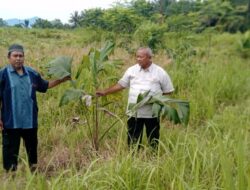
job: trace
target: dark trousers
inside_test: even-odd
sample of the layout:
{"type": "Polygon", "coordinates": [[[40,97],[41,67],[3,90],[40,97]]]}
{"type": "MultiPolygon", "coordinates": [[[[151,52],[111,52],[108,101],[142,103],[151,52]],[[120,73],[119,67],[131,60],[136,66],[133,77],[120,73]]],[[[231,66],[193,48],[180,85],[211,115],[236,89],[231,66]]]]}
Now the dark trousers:
{"type": "Polygon", "coordinates": [[[3,149],[2,147],[3,155],[3,166],[6,171],[10,170],[14,171],[17,169],[19,150],[21,138],[23,139],[26,150],[28,157],[29,166],[31,166],[35,164],[37,164],[37,146],[38,142],[37,135],[37,128],[34,128],[30,129],[4,129],[2,132],[2,143],[3,149]]]}
{"type": "Polygon", "coordinates": [[[143,134],[143,128],[145,124],[146,129],[146,133],[148,141],[148,142],[153,148],[157,148],[158,146],[158,142],[160,134],[159,135],[160,126],[158,118],[140,118],[130,117],[127,122],[128,126],[128,145],[130,146],[134,144],[139,143],[139,148],[141,143],[143,134]]]}

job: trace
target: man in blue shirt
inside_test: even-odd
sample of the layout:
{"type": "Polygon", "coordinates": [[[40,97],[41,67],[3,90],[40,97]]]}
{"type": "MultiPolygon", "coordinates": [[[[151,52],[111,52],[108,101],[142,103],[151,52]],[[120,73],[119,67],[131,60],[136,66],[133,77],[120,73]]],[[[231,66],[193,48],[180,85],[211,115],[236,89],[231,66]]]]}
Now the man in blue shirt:
{"type": "Polygon", "coordinates": [[[41,78],[40,74],[31,68],[24,65],[24,50],[22,46],[18,44],[14,44],[9,47],[8,54],[9,65],[8,65],[0,70],[0,93],[1,109],[0,128],[2,132],[3,162],[3,166],[6,171],[10,170],[14,171],[17,169],[18,157],[21,137],[23,139],[28,157],[28,160],[31,171],[36,170],[37,158],[37,143],[38,145],[37,133],[38,121],[37,123],[38,109],[36,95],[36,91],[45,93],[48,88],[52,88],[63,82],[67,81],[71,77],[66,77],[58,80],[48,81],[41,78]]]}

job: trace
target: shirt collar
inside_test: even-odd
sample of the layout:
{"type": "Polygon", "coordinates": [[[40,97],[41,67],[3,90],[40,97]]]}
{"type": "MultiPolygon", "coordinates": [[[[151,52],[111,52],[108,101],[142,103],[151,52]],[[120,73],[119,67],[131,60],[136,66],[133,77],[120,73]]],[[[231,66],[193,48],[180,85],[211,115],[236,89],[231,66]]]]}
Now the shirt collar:
{"type": "Polygon", "coordinates": [[[138,64],[139,67],[139,71],[150,72],[152,72],[153,68],[153,63],[151,63],[151,64],[148,68],[144,69],[138,64]]]}
{"type": "MultiPolygon", "coordinates": [[[[8,67],[9,72],[14,73],[12,72],[16,72],[16,71],[12,66],[10,63],[7,67],[8,67]]],[[[27,69],[26,70],[25,66],[23,66],[24,75],[28,74],[27,69]]]]}

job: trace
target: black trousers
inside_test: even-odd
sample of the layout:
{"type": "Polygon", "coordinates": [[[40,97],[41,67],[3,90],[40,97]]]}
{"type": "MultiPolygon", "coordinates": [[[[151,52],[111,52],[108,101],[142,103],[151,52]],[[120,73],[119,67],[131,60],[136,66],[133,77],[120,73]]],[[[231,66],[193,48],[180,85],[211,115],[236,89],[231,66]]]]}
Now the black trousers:
{"type": "Polygon", "coordinates": [[[15,171],[17,168],[19,151],[21,138],[23,139],[26,150],[28,157],[29,166],[31,166],[35,164],[37,164],[37,146],[38,142],[37,135],[37,128],[33,128],[31,129],[4,129],[2,132],[2,143],[3,149],[2,147],[3,155],[3,166],[6,171],[10,170],[15,171]]]}
{"type": "Polygon", "coordinates": [[[143,135],[143,130],[145,124],[146,129],[146,133],[148,141],[148,142],[153,148],[157,148],[158,146],[158,142],[160,134],[159,135],[160,126],[158,118],[140,118],[130,117],[127,122],[128,128],[128,145],[130,146],[134,144],[139,143],[139,148],[141,143],[143,135]]]}

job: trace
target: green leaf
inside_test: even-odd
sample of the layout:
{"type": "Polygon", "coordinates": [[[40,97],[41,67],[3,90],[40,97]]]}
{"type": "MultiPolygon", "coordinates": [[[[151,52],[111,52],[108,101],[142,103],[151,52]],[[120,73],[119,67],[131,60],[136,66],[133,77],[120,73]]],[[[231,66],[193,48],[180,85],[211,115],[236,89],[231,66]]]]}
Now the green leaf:
{"type": "Polygon", "coordinates": [[[141,94],[142,93],[140,93],[137,98],[137,103],[133,104],[134,103],[130,103],[128,106],[128,115],[133,116],[131,115],[135,115],[138,109],[149,102],[151,98],[152,97],[147,95],[151,92],[149,91],[147,91],[141,94]]]}
{"type": "Polygon", "coordinates": [[[177,124],[181,123],[181,121],[179,117],[178,113],[176,109],[169,106],[165,105],[162,110],[163,114],[162,112],[163,119],[166,117],[175,124],[177,124]]]}
{"type": "Polygon", "coordinates": [[[81,64],[78,69],[77,72],[76,76],[74,77],[77,79],[78,79],[83,69],[87,64],[88,66],[90,61],[89,60],[89,56],[85,55],[84,55],[82,59],[81,64]]]}
{"type": "Polygon", "coordinates": [[[108,55],[113,51],[115,44],[112,42],[108,41],[108,43],[107,41],[105,45],[100,51],[100,61],[102,62],[107,60],[108,59],[108,55]]]}
{"type": "Polygon", "coordinates": [[[143,100],[149,95],[150,91],[145,91],[147,92],[141,93],[139,94],[137,98],[137,103],[141,102],[143,100]]]}
{"type": "Polygon", "coordinates": [[[190,111],[189,102],[187,101],[169,98],[169,97],[162,95],[156,95],[152,97],[152,99],[148,102],[151,103],[157,103],[163,106],[162,113],[163,118],[165,118],[165,117],[172,121],[176,124],[178,123],[182,123],[186,125],[188,124],[190,111]]]}
{"type": "Polygon", "coordinates": [[[128,110],[134,109],[132,108],[137,104],[133,103],[129,103],[128,106],[128,110]]]}
{"type": "Polygon", "coordinates": [[[149,92],[148,90],[147,92],[138,95],[137,103],[135,104],[130,104],[128,108],[129,110],[129,114],[135,114],[138,109],[142,106],[148,104],[152,104],[152,107],[153,117],[158,117],[162,116],[163,119],[166,118],[172,121],[176,124],[180,124],[179,123],[187,125],[189,120],[190,110],[189,102],[187,101],[175,99],[170,98],[164,95],[159,94],[152,96],[148,96],[149,92]]]}
{"type": "Polygon", "coordinates": [[[149,102],[149,103],[153,103],[157,102],[161,104],[166,103],[188,103],[189,105],[189,102],[187,101],[177,99],[169,98],[169,97],[165,95],[157,94],[158,95],[154,95],[150,101],[149,102]]]}
{"type": "Polygon", "coordinates": [[[89,59],[91,66],[91,70],[92,78],[95,86],[96,88],[98,84],[97,81],[97,76],[99,68],[98,65],[99,64],[98,60],[100,56],[100,52],[96,50],[93,49],[93,51],[92,49],[89,55],[89,59]]]}
{"type": "Polygon", "coordinates": [[[187,125],[189,121],[190,110],[190,106],[188,102],[180,102],[182,103],[177,103],[178,107],[177,109],[179,117],[182,123],[185,123],[183,124],[187,125]]]}
{"type": "Polygon", "coordinates": [[[153,117],[158,117],[159,118],[161,113],[162,107],[162,106],[156,103],[154,103],[152,107],[153,117]]]}
{"type": "Polygon", "coordinates": [[[76,101],[80,100],[80,98],[86,93],[82,90],[76,89],[70,89],[66,90],[61,98],[59,105],[60,106],[66,105],[67,104],[71,101],[76,101]]]}
{"type": "Polygon", "coordinates": [[[48,74],[53,76],[58,79],[61,79],[67,76],[71,76],[71,64],[73,59],[70,57],[64,56],[60,56],[49,62],[48,70],[48,74]]]}

